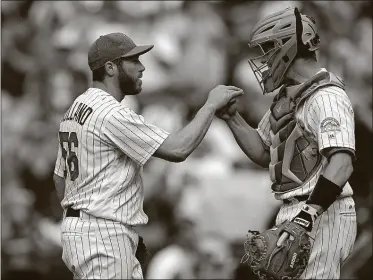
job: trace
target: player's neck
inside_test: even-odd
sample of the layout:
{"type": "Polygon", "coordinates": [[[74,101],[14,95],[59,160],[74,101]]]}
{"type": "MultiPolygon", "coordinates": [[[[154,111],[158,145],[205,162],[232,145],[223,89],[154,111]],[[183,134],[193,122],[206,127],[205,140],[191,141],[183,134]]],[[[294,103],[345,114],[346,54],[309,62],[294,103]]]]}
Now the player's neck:
{"type": "Polygon", "coordinates": [[[289,69],[286,75],[287,79],[295,82],[295,84],[300,84],[305,82],[315,75],[319,70],[320,72],[320,68],[319,63],[311,61],[313,62],[306,61],[302,59],[296,59],[289,69]]]}
{"type": "Polygon", "coordinates": [[[92,85],[92,87],[100,89],[108,93],[114,97],[118,102],[121,102],[123,98],[123,94],[121,94],[120,90],[116,87],[109,83],[94,81],[92,85]]]}

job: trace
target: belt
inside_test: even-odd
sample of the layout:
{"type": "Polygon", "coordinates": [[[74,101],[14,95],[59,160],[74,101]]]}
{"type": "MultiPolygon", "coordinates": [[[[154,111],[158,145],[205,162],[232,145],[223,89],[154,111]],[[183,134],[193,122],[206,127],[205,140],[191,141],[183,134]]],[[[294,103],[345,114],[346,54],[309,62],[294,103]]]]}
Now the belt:
{"type": "Polygon", "coordinates": [[[284,204],[288,204],[294,201],[295,200],[299,202],[302,201],[306,201],[309,197],[309,195],[302,195],[300,196],[295,196],[291,198],[287,199],[283,199],[283,202],[284,204]]]}
{"type": "Polygon", "coordinates": [[[68,207],[66,213],[66,217],[80,217],[80,210],[76,210],[70,207],[68,207]]]}

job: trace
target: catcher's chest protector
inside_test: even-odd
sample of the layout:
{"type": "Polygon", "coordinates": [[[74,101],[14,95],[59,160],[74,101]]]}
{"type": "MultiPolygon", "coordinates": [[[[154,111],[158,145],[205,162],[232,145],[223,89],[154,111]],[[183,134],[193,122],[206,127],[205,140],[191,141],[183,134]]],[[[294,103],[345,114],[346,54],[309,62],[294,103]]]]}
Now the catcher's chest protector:
{"type": "Polygon", "coordinates": [[[306,136],[302,126],[295,117],[299,105],[307,99],[314,92],[322,87],[329,86],[337,86],[344,89],[344,85],[342,81],[331,73],[324,71],[317,74],[298,88],[295,92],[287,95],[284,88],[276,95],[270,108],[271,112],[270,119],[270,128],[271,144],[270,151],[271,161],[269,167],[270,176],[272,183],[272,190],[276,192],[287,192],[300,186],[316,172],[320,166],[322,157],[318,151],[318,144],[312,139],[306,136]]]}

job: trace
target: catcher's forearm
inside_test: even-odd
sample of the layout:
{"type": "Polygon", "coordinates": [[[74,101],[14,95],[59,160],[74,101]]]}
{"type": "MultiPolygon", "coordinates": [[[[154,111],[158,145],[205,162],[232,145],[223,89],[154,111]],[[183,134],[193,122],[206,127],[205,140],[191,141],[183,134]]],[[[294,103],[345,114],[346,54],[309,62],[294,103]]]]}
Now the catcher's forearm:
{"type": "Polygon", "coordinates": [[[316,218],[330,207],[341,193],[342,193],[343,187],[349,178],[353,170],[352,164],[352,160],[349,154],[340,152],[331,156],[329,163],[323,173],[319,178],[310,196],[305,205],[303,205],[301,210],[295,217],[293,221],[304,227],[309,231],[311,231],[316,218]]]}
{"type": "Polygon", "coordinates": [[[267,168],[270,162],[270,158],[269,151],[265,150],[264,145],[257,131],[248,125],[244,119],[237,113],[231,117],[227,123],[233,134],[238,144],[244,153],[254,162],[262,167],[267,168]]]}
{"type": "Polygon", "coordinates": [[[328,164],[325,169],[322,176],[321,175],[316,185],[307,202],[309,204],[317,209],[319,213],[326,211],[329,207],[336,199],[343,189],[343,187],[353,172],[352,159],[350,155],[346,153],[341,152],[333,155],[331,157],[328,164]]]}

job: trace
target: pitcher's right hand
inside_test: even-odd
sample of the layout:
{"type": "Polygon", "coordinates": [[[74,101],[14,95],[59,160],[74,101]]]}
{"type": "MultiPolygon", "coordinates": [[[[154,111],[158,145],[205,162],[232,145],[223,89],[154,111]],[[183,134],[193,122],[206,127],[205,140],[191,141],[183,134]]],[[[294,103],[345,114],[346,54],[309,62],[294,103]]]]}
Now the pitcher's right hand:
{"type": "Polygon", "coordinates": [[[216,111],[215,115],[219,118],[227,122],[228,121],[237,113],[237,99],[235,98],[233,98],[227,105],[220,109],[216,111]]]}
{"type": "Polygon", "coordinates": [[[244,94],[243,90],[237,87],[233,86],[218,85],[213,89],[209,92],[208,98],[206,102],[206,104],[211,105],[216,110],[218,110],[227,105],[232,99],[242,95],[244,94]]]}

